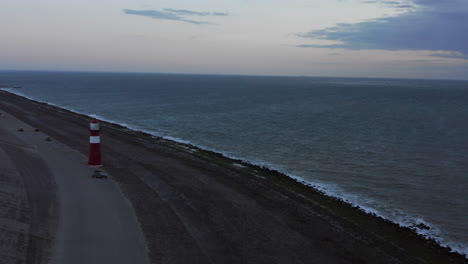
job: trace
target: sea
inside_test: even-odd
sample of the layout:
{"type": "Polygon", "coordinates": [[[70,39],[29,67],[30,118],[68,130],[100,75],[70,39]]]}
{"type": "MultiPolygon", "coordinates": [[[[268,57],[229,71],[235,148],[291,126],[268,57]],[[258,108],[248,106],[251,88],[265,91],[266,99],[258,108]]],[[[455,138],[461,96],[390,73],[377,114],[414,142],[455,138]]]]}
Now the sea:
{"type": "Polygon", "coordinates": [[[417,232],[459,253],[468,255],[468,81],[315,77],[236,76],[124,73],[1,71],[0,84],[3,89],[26,97],[113,122],[171,140],[190,144],[225,155],[277,170],[333,196],[406,227],[412,227],[417,232]],[[22,88],[4,88],[13,86],[22,88]]]}

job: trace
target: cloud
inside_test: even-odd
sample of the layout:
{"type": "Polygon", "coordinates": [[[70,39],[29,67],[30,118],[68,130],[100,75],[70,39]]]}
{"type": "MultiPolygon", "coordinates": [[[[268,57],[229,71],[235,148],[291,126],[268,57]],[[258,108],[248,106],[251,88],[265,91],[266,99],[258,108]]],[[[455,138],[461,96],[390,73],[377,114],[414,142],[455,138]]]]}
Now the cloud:
{"type": "Polygon", "coordinates": [[[413,5],[403,4],[401,5],[397,5],[393,6],[396,8],[405,9],[415,8],[414,7],[413,5]]]}
{"type": "Polygon", "coordinates": [[[186,16],[228,16],[228,13],[218,12],[201,12],[186,10],[166,8],[162,11],[154,10],[137,10],[125,9],[122,11],[126,14],[134,15],[138,15],[148,17],[155,19],[167,20],[171,20],[185,22],[193,24],[210,24],[209,22],[193,20],[194,19],[187,19],[186,16]]]}
{"type": "MultiPolygon", "coordinates": [[[[468,8],[464,0],[448,0],[444,1],[434,0],[413,0],[412,4],[419,6],[416,10],[399,15],[391,17],[380,18],[359,23],[351,24],[337,24],[336,26],[319,30],[315,30],[298,36],[304,38],[336,41],[337,44],[326,45],[306,44],[298,45],[298,47],[327,48],[337,48],[353,50],[373,49],[394,50],[419,50],[442,51],[452,51],[449,55],[445,54],[441,55],[436,52],[434,56],[461,58],[468,58],[468,13],[468,8]]],[[[397,7],[401,7],[400,2],[386,1],[371,1],[374,2],[391,4],[397,7]]]]}
{"type": "Polygon", "coordinates": [[[212,15],[215,16],[229,16],[229,13],[225,12],[212,12],[212,15]]]}
{"type": "Polygon", "coordinates": [[[165,8],[164,11],[179,15],[199,16],[208,16],[212,13],[208,12],[199,12],[187,10],[181,10],[169,8],[165,8]]]}
{"type": "Polygon", "coordinates": [[[228,13],[218,12],[201,12],[186,10],[175,9],[169,8],[165,8],[164,11],[179,15],[198,16],[228,16],[228,13]]]}
{"type": "Polygon", "coordinates": [[[382,1],[382,3],[389,5],[398,5],[402,3],[395,1],[394,1],[382,1]]]}
{"type": "Polygon", "coordinates": [[[387,1],[377,0],[374,0],[370,1],[364,1],[361,3],[374,4],[379,4],[384,5],[390,7],[402,9],[413,8],[416,6],[409,4],[409,2],[407,1],[387,1]]]}

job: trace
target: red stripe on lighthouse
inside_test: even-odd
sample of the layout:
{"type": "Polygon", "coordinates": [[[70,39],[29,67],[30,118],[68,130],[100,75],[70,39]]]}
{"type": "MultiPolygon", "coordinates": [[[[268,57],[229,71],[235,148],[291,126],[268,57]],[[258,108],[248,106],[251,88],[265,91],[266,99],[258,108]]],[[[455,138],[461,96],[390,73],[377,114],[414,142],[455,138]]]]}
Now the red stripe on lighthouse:
{"type": "Polygon", "coordinates": [[[99,134],[100,130],[98,121],[95,119],[93,119],[90,124],[90,128],[89,159],[88,164],[91,166],[102,166],[101,159],[100,142],[100,138],[99,134]]]}

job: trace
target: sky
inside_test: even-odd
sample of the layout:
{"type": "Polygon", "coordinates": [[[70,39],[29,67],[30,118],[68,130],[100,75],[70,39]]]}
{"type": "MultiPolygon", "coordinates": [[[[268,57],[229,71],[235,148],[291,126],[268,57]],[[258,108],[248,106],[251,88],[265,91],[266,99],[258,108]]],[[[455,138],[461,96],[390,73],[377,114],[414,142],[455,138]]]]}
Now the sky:
{"type": "Polygon", "coordinates": [[[468,0],[247,0],[152,0],[85,0],[75,1],[53,0],[0,0],[0,70],[54,70],[178,73],[263,75],[360,77],[420,78],[441,79],[468,79],[468,0]]]}

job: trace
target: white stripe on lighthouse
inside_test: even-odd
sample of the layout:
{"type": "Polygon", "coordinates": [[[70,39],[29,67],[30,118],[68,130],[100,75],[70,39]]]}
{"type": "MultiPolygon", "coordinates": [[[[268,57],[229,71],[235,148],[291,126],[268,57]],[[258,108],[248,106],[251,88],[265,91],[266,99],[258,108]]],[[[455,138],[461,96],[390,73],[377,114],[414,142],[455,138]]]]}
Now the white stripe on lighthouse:
{"type": "Polygon", "coordinates": [[[94,130],[99,130],[99,124],[97,123],[90,123],[90,130],[96,131],[94,130]]]}
{"type": "Polygon", "coordinates": [[[90,143],[94,144],[95,143],[100,143],[100,137],[98,136],[90,136],[90,143]]]}

